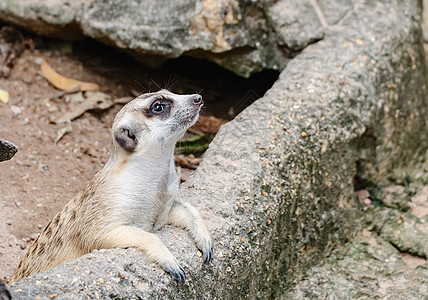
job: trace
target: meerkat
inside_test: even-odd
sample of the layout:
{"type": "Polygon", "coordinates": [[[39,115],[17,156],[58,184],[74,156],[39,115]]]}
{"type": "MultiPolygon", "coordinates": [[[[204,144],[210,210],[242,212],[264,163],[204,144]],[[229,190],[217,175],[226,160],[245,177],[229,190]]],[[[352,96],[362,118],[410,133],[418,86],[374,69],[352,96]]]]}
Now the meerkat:
{"type": "Polygon", "coordinates": [[[207,263],[211,260],[213,252],[211,239],[206,226],[197,209],[181,199],[179,191],[179,178],[176,172],[173,155],[176,142],[190,126],[198,120],[200,109],[204,103],[200,94],[178,95],[165,90],[144,94],[136,98],[124,106],[117,114],[112,125],[111,136],[113,143],[112,153],[104,168],[98,172],[85,188],[73,198],[52,220],[41,233],[22,260],[12,277],[11,282],[17,281],[32,274],[44,271],[60,264],[77,258],[96,249],[121,248],[132,247],[142,251],[150,262],[157,263],[178,282],[185,282],[185,271],[163,243],[152,231],[169,224],[187,229],[202,253],[203,262],[207,263]]]}

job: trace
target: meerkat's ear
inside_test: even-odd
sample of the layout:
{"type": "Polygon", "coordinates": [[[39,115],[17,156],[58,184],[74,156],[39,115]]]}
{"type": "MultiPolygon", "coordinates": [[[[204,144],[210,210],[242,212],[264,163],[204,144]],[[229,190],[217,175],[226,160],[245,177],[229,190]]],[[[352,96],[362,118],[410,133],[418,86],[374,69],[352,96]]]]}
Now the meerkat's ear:
{"type": "Polygon", "coordinates": [[[125,150],[129,152],[134,152],[138,144],[137,135],[138,135],[137,128],[132,126],[121,126],[114,131],[114,136],[117,143],[125,150]]]}

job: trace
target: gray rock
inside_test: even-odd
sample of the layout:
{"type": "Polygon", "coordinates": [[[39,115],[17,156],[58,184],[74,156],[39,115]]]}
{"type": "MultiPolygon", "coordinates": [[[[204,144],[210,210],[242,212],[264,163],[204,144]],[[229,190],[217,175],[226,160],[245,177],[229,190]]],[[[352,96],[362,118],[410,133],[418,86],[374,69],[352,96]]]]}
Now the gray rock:
{"type": "MultiPolygon", "coordinates": [[[[207,58],[243,76],[248,76],[263,69],[283,69],[288,61],[309,44],[323,38],[324,30],[310,1],[291,0],[283,1],[194,0],[161,1],[153,0],[138,1],[130,0],[108,0],[80,1],[59,0],[41,1],[18,0],[14,1],[1,1],[0,6],[0,20],[12,23],[37,33],[67,39],[75,39],[87,36],[128,51],[144,62],[153,66],[160,65],[165,59],[186,55],[207,58]]],[[[337,0],[326,16],[328,20],[337,20],[349,9],[349,2],[337,0]]]]}
{"type": "Polygon", "coordinates": [[[351,12],[354,6],[354,2],[358,2],[359,1],[351,0],[318,0],[318,5],[323,14],[325,20],[328,25],[334,25],[341,21],[347,14],[351,12]]]}
{"type": "Polygon", "coordinates": [[[309,299],[400,299],[404,300],[411,299],[425,299],[428,292],[428,264],[421,259],[421,266],[416,268],[407,265],[404,261],[403,255],[390,244],[384,241],[375,234],[366,231],[366,235],[357,238],[343,249],[341,254],[328,259],[326,263],[311,269],[308,273],[308,277],[280,299],[296,299],[300,300],[309,299]]]}
{"type": "Polygon", "coordinates": [[[8,300],[12,299],[11,296],[10,292],[8,290],[3,282],[3,281],[0,280],[0,300],[8,300]]]}
{"type": "MultiPolygon", "coordinates": [[[[282,299],[404,299],[425,299],[428,292],[428,276],[427,249],[428,241],[427,234],[428,230],[424,217],[418,218],[394,208],[382,207],[372,207],[366,211],[364,218],[367,225],[350,243],[341,248],[334,251],[332,255],[321,264],[308,271],[305,279],[297,283],[295,287],[283,295],[282,299]]],[[[425,195],[420,200],[422,205],[428,205],[428,186],[417,186],[420,196],[425,195]]],[[[386,190],[385,195],[398,199],[393,203],[402,201],[400,192],[391,196],[386,190]]],[[[399,186],[392,186],[384,189],[399,191],[399,186]]],[[[403,191],[404,186],[400,186],[403,191]]]]}
{"type": "Polygon", "coordinates": [[[24,0],[18,1],[0,1],[0,18],[2,21],[14,24],[39,34],[68,39],[73,39],[82,37],[81,31],[75,21],[81,7],[86,2],[81,0],[73,1],[61,0],[45,1],[41,3],[37,1],[24,0]]]}
{"type": "Polygon", "coordinates": [[[311,0],[295,1],[282,0],[277,2],[268,9],[268,13],[273,26],[277,32],[277,38],[279,46],[284,46],[295,51],[299,51],[305,48],[310,43],[320,40],[324,37],[324,30],[311,3],[311,0]],[[308,20],[312,20],[309,23],[308,20]]]}
{"type": "Polygon", "coordinates": [[[18,149],[18,147],[12,143],[6,140],[2,139],[0,139],[0,162],[5,161],[10,159],[17,153],[18,149]]]}
{"type": "Polygon", "coordinates": [[[428,146],[426,127],[427,104],[425,70],[420,26],[421,6],[413,0],[363,1],[323,40],[309,47],[289,62],[278,80],[265,96],[246,109],[231,122],[223,126],[211,144],[200,167],[182,188],[182,197],[199,207],[211,231],[215,247],[214,260],[208,267],[202,264],[193,244],[185,233],[175,228],[167,227],[158,234],[186,270],[191,280],[181,286],[173,282],[157,267],[146,263],[141,253],[134,250],[102,250],[9,285],[14,299],[26,299],[30,297],[56,295],[56,299],[114,298],[173,299],[201,299],[278,298],[335,247],[352,238],[360,227],[357,217],[361,212],[353,190],[354,177],[358,174],[363,180],[385,183],[394,169],[404,170],[416,162],[421,153],[425,155],[428,146]]]}

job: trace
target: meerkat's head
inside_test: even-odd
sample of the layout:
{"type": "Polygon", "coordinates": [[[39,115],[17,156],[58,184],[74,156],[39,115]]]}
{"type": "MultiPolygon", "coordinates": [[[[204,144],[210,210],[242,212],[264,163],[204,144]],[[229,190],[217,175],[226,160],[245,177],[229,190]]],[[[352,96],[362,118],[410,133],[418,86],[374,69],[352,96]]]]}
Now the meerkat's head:
{"type": "Polygon", "coordinates": [[[127,152],[137,152],[141,149],[155,145],[165,144],[174,145],[177,140],[183,135],[186,130],[196,122],[199,116],[199,112],[204,102],[199,94],[185,95],[180,95],[172,93],[166,90],[162,90],[157,92],[144,94],[136,98],[123,107],[116,116],[112,128],[113,143],[127,152]]]}

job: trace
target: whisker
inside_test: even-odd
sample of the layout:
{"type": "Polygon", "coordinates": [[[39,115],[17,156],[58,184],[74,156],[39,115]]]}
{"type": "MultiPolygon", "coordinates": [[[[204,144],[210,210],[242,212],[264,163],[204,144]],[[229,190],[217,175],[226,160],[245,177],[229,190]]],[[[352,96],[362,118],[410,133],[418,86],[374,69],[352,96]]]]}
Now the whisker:
{"type": "Polygon", "coordinates": [[[142,88],[144,92],[149,92],[147,90],[138,80],[134,79],[135,82],[142,88]]]}
{"type": "Polygon", "coordinates": [[[151,92],[150,87],[150,85],[147,81],[146,79],[145,82],[146,84],[149,88],[148,92],[151,92]]]}
{"type": "Polygon", "coordinates": [[[159,90],[160,90],[164,89],[153,79],[150,80],[156,85],[156,88],[157,86],[159,90]]]}

